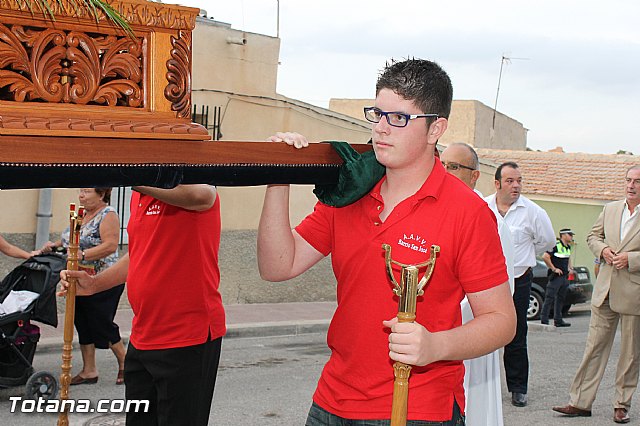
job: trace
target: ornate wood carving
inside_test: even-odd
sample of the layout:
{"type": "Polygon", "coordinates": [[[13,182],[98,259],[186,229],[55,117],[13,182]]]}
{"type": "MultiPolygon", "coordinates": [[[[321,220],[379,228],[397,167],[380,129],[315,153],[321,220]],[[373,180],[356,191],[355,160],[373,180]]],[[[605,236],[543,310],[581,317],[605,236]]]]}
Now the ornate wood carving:
{"type": "Polygon", "coordinates": [[[114,106],[143,107],[143,77],[142,73],[143,47],[142,39],[132,39],[126,36],[92,35],[84,32],[0,24],[0,100],[9,100],[19,102],[38,100],[54,103],[92,104],[114,106]]]}
{"type": "Polygon", "coordinates": [[[208,135],[207,130],[199,124],[187,122],[172,122],[133,120],[94,119],[70,118],[32,117],[5,115],[0,114],[0,130],[4,130],[7,135],[13,130],[43,130],[66,131],[70,134],[74,132],[89,132],[130,133],[138,138],[141,133],[153,134],[156,138],[160,133],[179,135],[208,135]]]}
{"type": "Polygon", "coordinates": [[[136,37],[132,39],[98,10],[98,20],[76,0],[57,0],[51,3],[55,21],[32,3],[32,11],[24,0],[0,0],[0,135],[90,136],[100,138],[190,140],[207,140],[211,138],[203,126],[190,122],[191,95],[191,31],[195,26],[199,9],[142,0],[106,0],[127,19],[136,37]]]}
{"type": "MultiPolygon", "coordinates": [[[[137,25],[161,28],[192,30],[195,26],[195,22],[197,14],[197,9],[187,8],[153,2],[131,0],[127,1],[119,1],[115,0],[108,3],[116,10],[132,25],[137,25]]],[[[95,22],[95,19],[84,6],[80,6],[73,0],[61,0],[50,3],[50,7],[57,19],[64,18],[72,18],[95,22]]],[[[31,13],[26,0],[0,0],[0,9],[21,12],[31,13]]],[[[97,11],[99,24],[104,24],[107,20],[101,11],[97,11]]],[[[34,3],[34,17],[45,17],[34,3]]]]}
{"type": "Polygon", "coordinates": [[[171,109],[177,112],[178,117],[185,118],[190,117],[191,101],[191,72],[190,68],[191,56],[191,33],[186,31],[179,31],[178,38],[171,36],[171,41],[173,48],[171,51],[171,58],[167,62],[167,73],[166,77],[169,83],[165,89],[164,93],[166,98],[172,103],[171,109]]]}

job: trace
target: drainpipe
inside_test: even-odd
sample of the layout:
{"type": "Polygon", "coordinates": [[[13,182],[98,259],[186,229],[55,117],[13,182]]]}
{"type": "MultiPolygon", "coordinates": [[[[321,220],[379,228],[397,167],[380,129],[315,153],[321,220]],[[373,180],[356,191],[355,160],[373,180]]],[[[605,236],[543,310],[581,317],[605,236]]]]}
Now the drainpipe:
{"type": "Polygon", "coordinates": [[[35,249],[38,249],[44,245],[49,239],[50,222],[52,215],[52,189],[50,188],[39,189],[39,195],[38,210],[36,214],[37,220],[37,224],[35,245],[35,249]]]}

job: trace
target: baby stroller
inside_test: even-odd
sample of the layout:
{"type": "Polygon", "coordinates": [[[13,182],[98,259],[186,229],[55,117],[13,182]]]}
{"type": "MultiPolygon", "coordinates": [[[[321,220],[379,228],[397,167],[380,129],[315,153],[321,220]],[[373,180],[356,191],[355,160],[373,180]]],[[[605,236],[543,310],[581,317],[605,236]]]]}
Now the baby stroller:
{"type": "Polygon", "coordinates": [[[62,255],[54,253],[31,257],[11,271],[0,283],[0,334],[0,388],[7,388],[25,385],[25,394],[27,398],[36,399],[41,397],[45,399],[55,398],[59,387],[56,378],[47,371],[35,372],[32,363],[38,341],[40,337],[39,328],[30,321],[36,321],[56,327],[58,322],[55,291],[60,272],[66,265],[66,258],[62,255]]]}

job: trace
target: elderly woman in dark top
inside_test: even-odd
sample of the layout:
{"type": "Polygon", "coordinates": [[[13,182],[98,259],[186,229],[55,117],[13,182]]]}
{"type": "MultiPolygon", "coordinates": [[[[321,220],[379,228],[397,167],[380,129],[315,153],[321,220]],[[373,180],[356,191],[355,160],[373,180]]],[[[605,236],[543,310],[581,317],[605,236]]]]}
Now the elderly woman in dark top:
{"type": "MultiPolygon", "coordinates": [[[[118,364],[118,372],[116,384],[123,384],[125,349],[119,333],[119,326],[113,321],[124,287],[124,283],[111,289],[89,296],[76,296],[75,326],[78,333],[84,368],[71,380],[71,385],[93,384],[98,382],[98,373],[95,357],[95,350],[110,348],[116,357],[118,364]]],[[[84,269],[93,274],[109,267],[118,260],[118,242],[119,218],[114,208],[109,205],[112,188],[81,188],[79,194],[79,203],[85,207],[85,214],[80,233],[79,255],[80,259],[79,268],[84,269]]],[[[55,243],[48,243],[43,250],[62,246],[67,248],[69,240],[69,228],[62,233],[61,239],[55,243]]]]}

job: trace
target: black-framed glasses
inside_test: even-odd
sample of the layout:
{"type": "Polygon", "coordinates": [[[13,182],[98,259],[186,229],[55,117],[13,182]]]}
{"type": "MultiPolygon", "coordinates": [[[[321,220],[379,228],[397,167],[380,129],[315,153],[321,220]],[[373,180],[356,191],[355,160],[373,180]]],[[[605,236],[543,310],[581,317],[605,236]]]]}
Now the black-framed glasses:
{"type": "Polygon", "coordinates": [[[439,118],[439,114],[408,114],[400,112],[389,112],[383,111],[376,107],[364,107],[364,113],[366,120],[375,123],[379,123],[383,116],[386,117],[388,124],[394,127],[404,127],[408,125],[409,121],[418,118],[439,118]]]}
{"type": "Polygon", "coordinates": [[[458,170],[461,168],[473,171],[477,169],[454,162],[450,162],[442,161],[442,165],[444,166],[446,170],[458,170]]]}

